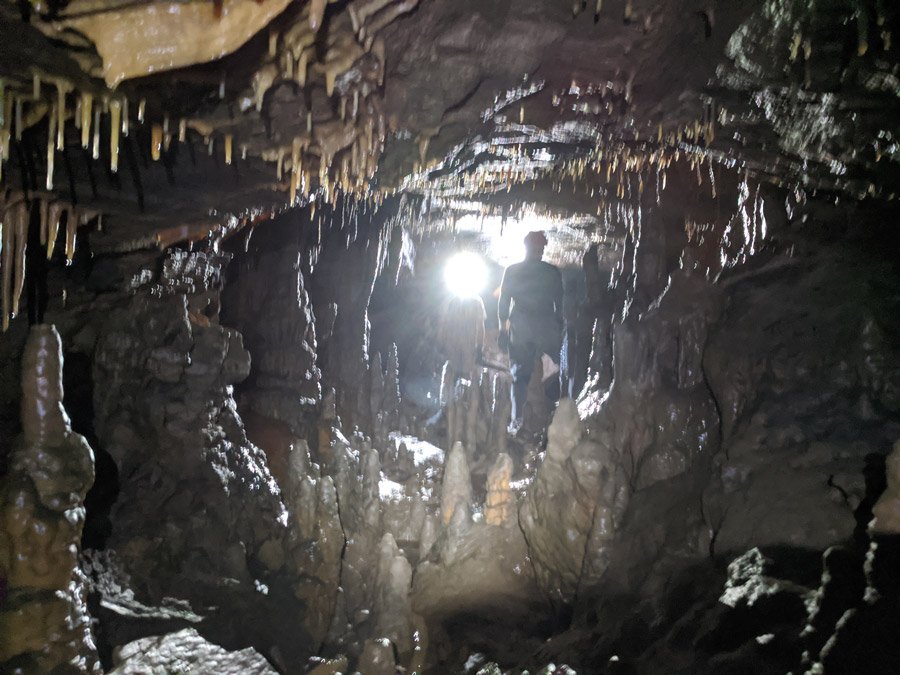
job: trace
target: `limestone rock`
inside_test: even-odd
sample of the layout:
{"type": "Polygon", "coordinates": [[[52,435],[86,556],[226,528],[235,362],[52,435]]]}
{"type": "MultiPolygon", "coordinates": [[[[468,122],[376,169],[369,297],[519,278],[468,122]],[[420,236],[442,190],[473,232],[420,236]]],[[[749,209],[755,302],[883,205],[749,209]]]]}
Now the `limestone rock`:
{"type": "Polygon", "coordinates": [[[893,452],[887,457],[886,464],[887,488],[873,508],[874,519],[871,525],[872,532],[883,534],[900,534],[900,439],[894,445],[893,452]]]}
{"type": "Polygon", "coordinates": [[[194,628],[187,628],[164,636],[141,638],[116,649],[114,653],[115,668],[110,672],[116,675],[136,675],[152,672],[188,672],[202,675],[273,675],[277,672],[269,664],[256,650],[250,647],[237,651],[229,651],[204,639],[194,628]]]}
{"type": "Polygon", "coordinates": [[[356,667],[359,672],[368,675],[396,675],[397,669],[393,646],[388,638],[372,639],[366,641],[356,667]]]}
{"type": "Polygon", "coordinates": [[[471,481],[466,453],[462,443],[456,442],[447,458],[441,491],[441,511],[443,523],[448,526],[453,519],[455,512],[465,513],[468,518],[473,501],[471,481]]]}
{"type": "Polygon", "coordinates": [[[510,456],[502,452],[497,457],[488,474],[487,483],[487,493],[485,501],[484,517],[487,524],[501,526],[508,525],[514,512],[515,496],[510,487],[510,482],[513,470],[513,464],[510,456]]]}
{"type": "Polygon", "coordinates": [[[4,581],[4,601],[0,608],[0,670],[6,670],[5,664],[28,664],[31,670],[48,672],[69,667],[74,672],[90,672],[99,667],[85,600],[84,578],[77,563],[85,514],[83,500],[94,479],[94,455],[85,438],[73,432],[62,404],[62,344],[53,325],[36,325],[31,328],[23,356],[22,379],[22,417],[24,434],[14,447],[9,473],[0,484],[0,576],[4,581]]]}

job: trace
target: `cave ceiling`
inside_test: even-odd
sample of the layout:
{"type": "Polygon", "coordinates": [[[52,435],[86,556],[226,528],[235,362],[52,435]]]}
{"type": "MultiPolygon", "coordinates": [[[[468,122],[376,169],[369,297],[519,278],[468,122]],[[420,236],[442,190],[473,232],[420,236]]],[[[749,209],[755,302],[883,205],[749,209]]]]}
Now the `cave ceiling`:
{"type": "Polygon", "coordinates": [[[197,241],[267,219],[290,205],[309,206],[349,196],[377,201],[402,192],[451,220],[476,213],[502,217],[539,204],[546,214],[596,214],[638,201],[646,189],[657,189],[672,164],[684,163],[714,194],[717,172],[730,172],[793,191],[825,191],[839,198],[893,200],[899,183],[900,83],[893,35],[900,13],[891,3],[856,0],[753,0],[741,3],[706,0],[607,0],[589,4],[556,0],[355,0],[348,2],[261,0],[198,2],[75,0],[0,3],[0,69],[3,97],[3,182],[7,215],[21,196],[73,210],[70,222],[88,223],[102,213],[104,228],[93,237],[94,250],[125,250],[197,241]]]}

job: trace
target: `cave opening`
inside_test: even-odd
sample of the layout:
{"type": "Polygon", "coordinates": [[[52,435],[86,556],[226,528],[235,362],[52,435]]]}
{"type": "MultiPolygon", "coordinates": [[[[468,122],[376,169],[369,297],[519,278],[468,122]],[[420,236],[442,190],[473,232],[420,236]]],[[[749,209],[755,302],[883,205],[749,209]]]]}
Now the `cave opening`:
{"type": "Polygon", "coordinates": [[[900,238],[900,63],[895,42],[900,8],[872,0],[797,1],[611,0],[604,2],[433,0],[217,0],[213,2],[69,0],[27,5],[7,0],[0,5],[0,672],[363,673],[900,673],[900,238]]]}

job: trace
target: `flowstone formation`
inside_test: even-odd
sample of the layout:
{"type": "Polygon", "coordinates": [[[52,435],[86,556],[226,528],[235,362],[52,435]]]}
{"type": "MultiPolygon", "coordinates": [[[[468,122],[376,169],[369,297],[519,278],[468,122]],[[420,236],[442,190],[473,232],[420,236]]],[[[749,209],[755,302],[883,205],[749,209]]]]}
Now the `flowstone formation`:
{"type": "Polygon", "coordinates": [[[85,600],[85,578],[77,562],[85,514],[83,500],[94,479],[94,454],[84,437],[74,432],[62,404],[62,346],[56,328],[45,324],[31,327],[23,356],[22,407],[23,436],[16,442],[9,469],[0,486],[0,575],[3,595],[0,610],[0,665],[4,672],[18,673],[39,672],[100,672],[85,600]]]}

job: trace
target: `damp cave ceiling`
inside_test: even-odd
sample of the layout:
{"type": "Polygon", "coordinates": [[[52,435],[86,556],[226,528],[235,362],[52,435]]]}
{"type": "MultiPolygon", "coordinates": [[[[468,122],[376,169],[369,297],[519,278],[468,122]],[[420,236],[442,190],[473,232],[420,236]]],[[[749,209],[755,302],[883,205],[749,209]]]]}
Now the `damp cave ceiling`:
{"type": "Polygon", "coordinates": [[[313,191],[327,201],[340,192],[372,197],[401,190],[467,213],[479,208],[502,213],[512,202],[541,201],[551,210],[591,211],[597,199],[625,200],[679,156],[744,171],[778,184],[833,191],[857,198],[893,199],[899,182],[900,84],[893,34],[899,14],[892,4],[854,0],[756,0],[740,3],[711,0],[609,0],[587,4],[557,0],[354,0],[350,2],[251,0],[200,2],[89,0],[26,3],[0,2],[0,71],[4,85],[4,187],[37,189],[38,196],[77,203],[81,209],[104,213],[107,226],[97,245],[112,250],[204,238],[212,229],[235,228],[306,200],[313,191]],[[53,113],[65,130],[56,151],[47,148],[53,113]],[[566,180],[586,183],[577,196],[559,188],[566,180]],[[55,163],[51,187],[45,179],[51,154],[55,163]]]}

